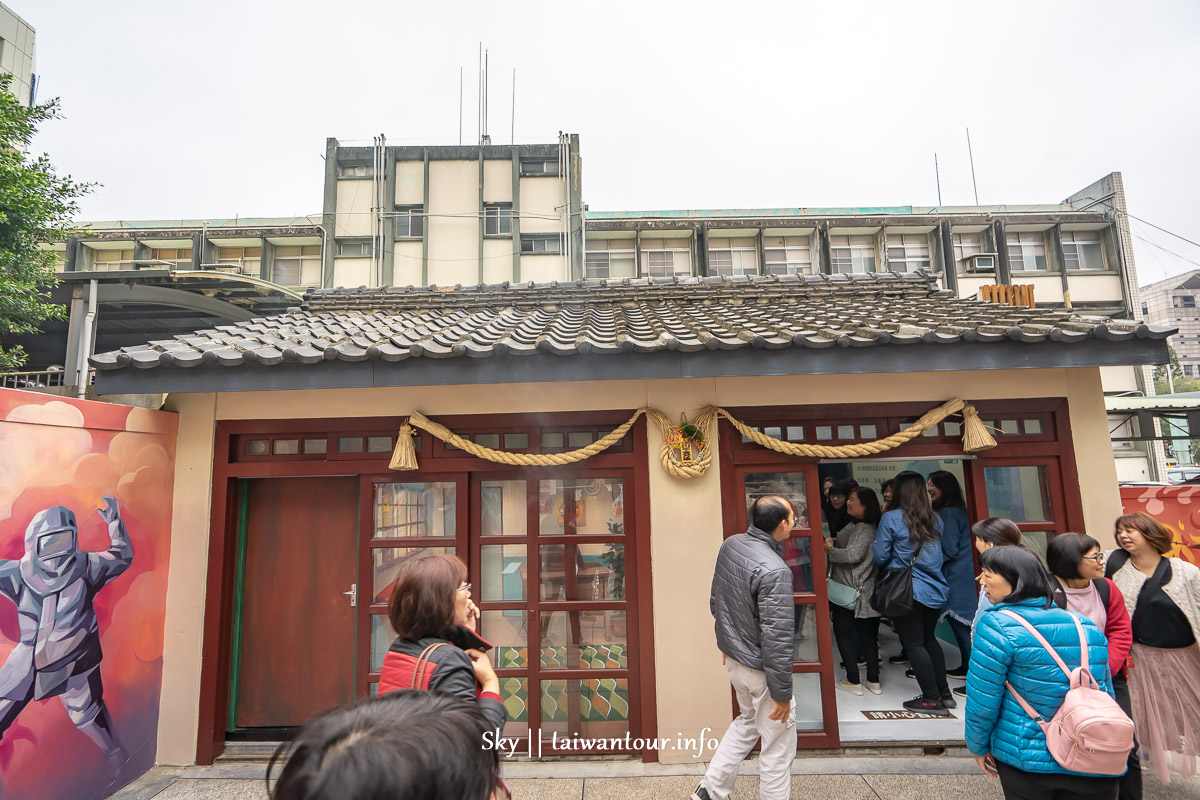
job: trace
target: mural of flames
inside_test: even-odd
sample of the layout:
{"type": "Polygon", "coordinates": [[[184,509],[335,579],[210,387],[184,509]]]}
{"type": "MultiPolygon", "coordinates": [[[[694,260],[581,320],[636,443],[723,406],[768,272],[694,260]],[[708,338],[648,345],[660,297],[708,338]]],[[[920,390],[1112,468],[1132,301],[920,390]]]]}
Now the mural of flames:
{"type": "Polygon", "coordinates": [[[1122,505],[1126,514],[1141,512],[1152,516],[1172,532],[1175,546],[1171,555],[1200,566],[1200,492],[1200,486],[1135,486],[1121,488],[1122,505]]]}
{"type": "MultiPolygon", "coordinates": [[[[115,495],[135,550],[131,568],[97,593],[94,604],[101,634],[104,699],[114,720],[114,729],[130,758],[117,777],[108,772],[101,753],[70,721],[59,697],[29,704],[0,742],[0,790],[4,798],[99,798],[153,766],[156,749],[172,502],[176,417],[172,414],[94,402],[69,400],[13,390],[0,390],[0,559],[19,559],[23,554],[24,531],[35,513],[56,505],[66,506],[77,515],[80,551],[104,551],[110,546],[106,525],[96,512],[105,494],[115,495]]],[[[14,603],[0,598],[0,662],[7,656],[20,636],[14,603]]]]}

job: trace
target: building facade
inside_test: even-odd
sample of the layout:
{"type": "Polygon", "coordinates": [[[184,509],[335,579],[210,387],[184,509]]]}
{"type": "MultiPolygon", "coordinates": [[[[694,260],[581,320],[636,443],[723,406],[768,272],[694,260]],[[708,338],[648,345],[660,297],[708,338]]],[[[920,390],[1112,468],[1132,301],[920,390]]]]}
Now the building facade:
{"type": "Polygon", "coordinates": [[[1156,324],[1168,324],[1179,329],[1179,333],[1170,338],[1170,343],[1174,349],[1184,377],[1200,377],[1200,270],[1192,270],[1151,284],[1141,288],[1141,319],[1156,324]]]}
{"type": "Polygon", "coordinates": [[[28,106],[33,105],[36,99],[35,48],[35,29],[4,4],[0,2],[0,72],[14,76],[9,90],[22,103],[28,106]]]}

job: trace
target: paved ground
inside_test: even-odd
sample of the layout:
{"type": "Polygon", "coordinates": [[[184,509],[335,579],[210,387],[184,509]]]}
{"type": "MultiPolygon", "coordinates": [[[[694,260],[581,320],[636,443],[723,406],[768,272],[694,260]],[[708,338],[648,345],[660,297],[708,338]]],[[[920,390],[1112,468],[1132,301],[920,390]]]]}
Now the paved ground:
{"type": "MultiPolygon", "coordinates": [[[[792,798],[857,800],[1003,800],[998,781],[979,773],[973,759],[951,756],[918,757],[822,757],[797,759],[793,768],[792,798]]],[[[503,772],[516,800],[666,800],[687,798],[702,774],[704,765],[666,765],[624,761],[588,761],[505,764],[503,772]]],[[[211,767],[157,768],[113,796],[117,800],[267,800],[263,764],[238,763],[211,767]]],[[[1147,775],[1145,800],[1200,800],[1200,779],[1174,781],[1166,787],[1147,775]]],[[[744,766],[732,800],[757,800],[756,762],[752,760],[744,766]]]]}

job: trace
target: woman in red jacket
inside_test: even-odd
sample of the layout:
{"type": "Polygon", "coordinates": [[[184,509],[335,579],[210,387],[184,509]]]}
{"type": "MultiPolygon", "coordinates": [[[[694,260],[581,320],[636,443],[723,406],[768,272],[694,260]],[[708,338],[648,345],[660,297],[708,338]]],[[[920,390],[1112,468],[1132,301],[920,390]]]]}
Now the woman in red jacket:
{"type": "MultiPolygon", "coordinates": [[[[1058,606],[1088,617],[1103,631],[1108,641],[1109,666],[1116,700],[1124,712],[1132,718],[1131,703],[1126,671],[1126,663],[1133,641],[1132,628],[1123,595],[1113,582],[1104,576],[1105,556],[1097,540],[1084,534],[1070,532],[1054,536],[1047,545],[1046,562],[1053,577],[1054,601],[1058,606]]],[[[1120,779],[1119,800],[1140,800],[1142,796],[1140,760],[1136,743],[1129,756],[1127,773],[1120,779]]]]}
{"type": "Polygon", "coordinates": [[[401,567],[389,601],[388,617],[397,635],[383,661],[378,689],[379,696],[400,689],[424,689],[442,691],[479,704],[480,709],[494,728],[502,729],[507,716],[499,695],[499,680],[484,649],[491,646],[474,633],[478,610],[471,601],[466,565],[455,556],[439,554],[420,558],[412,558],[401,567]]]}

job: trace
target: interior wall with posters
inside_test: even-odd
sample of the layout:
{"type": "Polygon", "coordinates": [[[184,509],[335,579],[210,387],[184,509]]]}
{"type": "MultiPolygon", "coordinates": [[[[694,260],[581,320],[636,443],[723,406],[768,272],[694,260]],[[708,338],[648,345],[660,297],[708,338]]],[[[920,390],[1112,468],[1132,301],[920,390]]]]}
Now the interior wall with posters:
{"type": "Polygon", "coordinates": [[[0,734],[0,795],[7,800],[105,797],[155,764],[173,489],[176,416],[169,413],[0,388],[0,734]]]}

